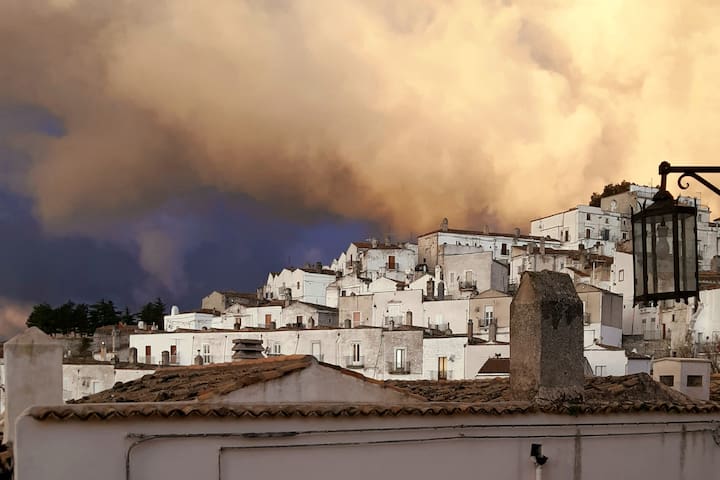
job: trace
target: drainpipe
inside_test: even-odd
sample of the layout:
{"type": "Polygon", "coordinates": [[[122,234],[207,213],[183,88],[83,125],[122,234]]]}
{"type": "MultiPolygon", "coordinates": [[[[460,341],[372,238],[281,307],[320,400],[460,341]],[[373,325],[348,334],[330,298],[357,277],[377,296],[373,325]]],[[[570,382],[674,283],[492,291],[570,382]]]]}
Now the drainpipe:
{"type": "Polygon", "coordinates": [[[548,458],[542,454],[542,444],[531,444],[531,457],[535,466],[535,480],[542,480],[542,469],[543,465],[547,462],[548,458]]]}

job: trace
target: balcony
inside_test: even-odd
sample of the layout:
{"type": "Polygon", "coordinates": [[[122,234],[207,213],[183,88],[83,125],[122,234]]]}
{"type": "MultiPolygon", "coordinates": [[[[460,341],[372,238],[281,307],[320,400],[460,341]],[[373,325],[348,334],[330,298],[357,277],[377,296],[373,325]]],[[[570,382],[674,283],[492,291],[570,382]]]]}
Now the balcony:
{"type": "Polygon", "coordinates": [[[443,332],[447,331],[449,328],[449,323],[445,322],[440,322],[442,323],[429,323],[428,326],[429,329],[438,331],[443,332]]]}
{"type": "Polygon", "coordinates": [[[453,371],[451,370],[443,370],[439,371],[430,371],[430,379],[433,380],[452,380],[453,375],[453,371]]]}
{"type": "Polygon", "coordinates": [[[390,316],[385,316],[384,319],[384,326],[386,327],[390,327],[391,325],[396,327],[401,325],[403,324],[404,316],[402,315],[394,315],[390,316]]]}
{"type": "Polygon", "coordinates": [[[360,369],[364,368],[364,356],[357,357],[353,356],[345,356],[345,368],[352,369],[360,369]]]}
{"type": "Polygon", "coordinates": [[[394,262],[393,263],[387,262],[385,264],[385,269],[389,271],[394,271],[399,269],[398,263],[394,262]]]}
{"type": "Polygon", "coordinates": [[[460,281],[459,284],[459,288],[461,291],[474,290],[475,290],[477,286],[477,282],[474,280],[469,281],[465,280],[467,281],[460,281]]]}
{"type": "Polygon", "coordinates": [[[394,362],[390,361],[392,362],[387,362],[387,373],[395,375],[407,375],[411,373],[411,366],[409,361],[401,362],[394,362]]]}

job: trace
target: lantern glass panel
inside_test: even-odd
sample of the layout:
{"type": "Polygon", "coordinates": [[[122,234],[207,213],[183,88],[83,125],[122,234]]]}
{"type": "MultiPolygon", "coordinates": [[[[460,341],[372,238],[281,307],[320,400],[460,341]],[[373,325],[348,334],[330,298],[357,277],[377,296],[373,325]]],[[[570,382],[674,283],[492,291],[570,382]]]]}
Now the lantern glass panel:
{"type": "Polygon", "coordinates": [[[649,215],[646,220],[647,277],[647,293],[652,295],[673,292],[675,288],[674,277],[674,257],[676,253],[673,248],[672,227],[672,213],[649,215]]]}
{"type": "Polygon", "coordinates": [[[697,280],[697,252],[696,229],[696,217],[694,212],[682,212],[678,214],[678,235],[680,243],[679,251],[680,257],[679,268],[680,266],[680,291],[695,291],[698,289],[697,280]]]}

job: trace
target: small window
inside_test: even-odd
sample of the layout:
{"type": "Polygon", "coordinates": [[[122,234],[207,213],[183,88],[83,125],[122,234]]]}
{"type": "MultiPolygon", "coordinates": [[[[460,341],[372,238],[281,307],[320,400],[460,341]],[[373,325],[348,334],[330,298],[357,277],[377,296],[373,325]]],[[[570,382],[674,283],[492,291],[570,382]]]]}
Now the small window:
{"type": "Polygon", "coordinates": [[[357,363],[361,361],[361,347],[360,343],[353,343],[352,346],[352,362],[357,363]]]}
{"type": "Polygon", "coordinates": [[[622,282],[623,280],[624,282],[624,269],[620,269],[618,273],[618,281],[622,282]]]}
{"type": "Polygon", "coordinates": [[[567,230],[565,230],[564,235],[564,241],[569,241],[569,231],[567,230]]]}
{"type": "Polygon", "coordinates": [[[586,220],[589,221],[591,220],[591,215],[592,214],[588,213],[586,215],[586,220]]]}
{"type": "Polygon", "coordinates": [[[687,386],[690,387],[702,387],[703,383],[703,377],[700,375],[688,375],[687,378],[687,386]]]}
{"type": "Polygon", "coordinates": [[[609,222],[608,218],[605,218],[605,224],[608,224],[609,222]]]}
{"type": "Polygon", "coordinates": [[[501,246],[501,255],[508,255],[507,243],[502,243],[501,246]]]}
{"type": "Polygon", "coordinates": [[[206,364],[212,363],[212,357],[210,353],[210,344],[202,344],[202,351],[203,363],[206,364]]]}
{"type": "Polygon", "coordinates": [[[296,315],[296,321],[297,325],[302,325],[303,321],[303,317],[302,315],[298,315],[297,317],[296,315]]]}
{"type": "Polygon", "coordinates": [[[585,235],[586,239],[590,239],[591,234],[591,230],[590,229],[586,229],[585,235]]]}
{"type": "Polygon", "coordinates": [[[341,296],[344,297],[346,296],[346,290],[342,290],[341,292],[341,296]]]}
{"type": "Polygon", "coordinates": [[[662,375],[659,377],[660,383],[670,387],[674,386],[674,376],[672,375],[662,375]]]}
{"type": "Polygon", "coordinates": [[[604,365],[596,365],[595,368],[595,376],[602,376],[606,375],[606,366],[604,365]]]}
{"type": "Polygon", "coordinates": [[[300,288],[300,283],[299,280],[296,284],[297,286],[298,291],[300,288]]]}
{"type": "Polygon", "coordinates": [[[274,343],[273,346],[273,354],[276,355],[280,355],[281,353],[281,344],[279,343],[274,343]]]}

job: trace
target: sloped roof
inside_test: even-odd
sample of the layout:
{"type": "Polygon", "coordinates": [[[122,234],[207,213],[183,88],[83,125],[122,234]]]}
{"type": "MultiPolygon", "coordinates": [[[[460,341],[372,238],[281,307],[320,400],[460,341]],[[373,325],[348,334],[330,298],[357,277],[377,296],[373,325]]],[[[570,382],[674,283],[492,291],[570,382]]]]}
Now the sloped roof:
{"type": "Polygon", "coordinates": [[[502,297],[511,297],[509,294],[492,289],[488,289],[476,295],[471,297],[471,299],[493,298],[502,297]]]}
{"type": "Polygon", "coordinates": [[[478,372],[480,374],[510,374],[510,358],[488,358],[478,372]]]}

